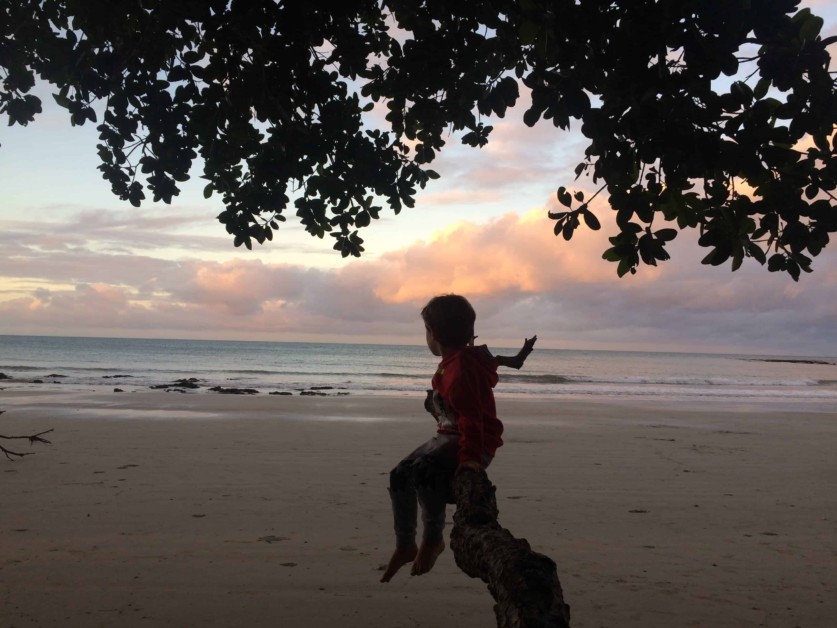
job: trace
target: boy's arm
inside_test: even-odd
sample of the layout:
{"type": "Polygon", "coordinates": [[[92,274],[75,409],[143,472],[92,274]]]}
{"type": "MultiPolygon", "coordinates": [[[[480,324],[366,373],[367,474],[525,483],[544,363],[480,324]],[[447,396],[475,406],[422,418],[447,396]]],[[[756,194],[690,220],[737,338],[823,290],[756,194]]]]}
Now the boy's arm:
{"type": "Polygon", "coordinates": [[[522,367],[526,359],[531,352],[537,339],[537,335],[532,336],[534,337],[525,340],[522,349],[514,356],[506,356],[498,355],[494,357],[498,365],[518,369],[522,367]]]}
{"type": "Polygon", "coordinates": [[[435,408],[433,401],[433,390],[428,389],[426,392],[426,396],[424,402],[424,407],[426,411],[432,415],[438,423],[439,415],[435,408]]]}

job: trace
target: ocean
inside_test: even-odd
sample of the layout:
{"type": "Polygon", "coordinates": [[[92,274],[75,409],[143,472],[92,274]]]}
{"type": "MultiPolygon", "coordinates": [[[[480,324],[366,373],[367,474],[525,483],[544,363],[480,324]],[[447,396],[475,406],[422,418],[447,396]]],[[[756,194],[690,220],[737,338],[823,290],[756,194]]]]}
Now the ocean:
{"type": "MultiPolygon", "coordinates": [[[[211,387],[253,389],[262,393],[408,395],[423,396],[438,360],[424,346],[99,338],[0,335],[0,390],[47,390],[59,387],[70,390],[135,391],[171,386],[178,380],[194,378],[197,387],[187,392],[213,394],[211,387]]],[[[567,350],[536,348],[521,371],[501,367],[497,395],[615,399],[633,398],[698,401],[708,399],[801,403],[832,411],[837,407],[837,358],[824,357],[567,350]]],[[[490,347],[494,353],[513,355],[518,350],[490,347]]]]}

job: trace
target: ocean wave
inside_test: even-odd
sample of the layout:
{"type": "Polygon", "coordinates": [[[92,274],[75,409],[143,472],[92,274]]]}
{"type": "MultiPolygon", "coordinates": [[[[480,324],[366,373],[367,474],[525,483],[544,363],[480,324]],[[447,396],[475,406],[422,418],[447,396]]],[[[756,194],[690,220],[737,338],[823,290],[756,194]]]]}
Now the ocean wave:
{"type": "Polygon", "coordinates": [[[426,373],[390,372],[377,373],[371,372],[364,373],[356,370],[348,371],[327,371],[315,369],[307,370],[290,370],[274,369],[270,370],[254,369],[228,369],[221,368],[210,370],[193,369],[195,373],[210,375],[216,375],[220,373],[232,373],[226,378],[234,379],[244,376],[265,376],[290,378],[295,377],[310,377],[344,379],[360,377],[364,378],[403,379],[421,379],[430,380],[431,374],[426,373]]]}
{"type": "MultiPolygon", "coordinates": [[[[383,372],[385,373],[364,374],[364,378],[369,378],[380,377],[386,379],[392,379],[425,380],[430,383],[431,378],[431,374],[421,373],[423,374],[409,373],[395,373],[383,372]]],[[[355,373],[353,375],[357,376],[359,374],[355,373]]]]}
{"type": "MultiPolygon", "coordinates": [[[[205,341],[162,341],[12,337],[0,336],[0,371],[11,378],[0,381],[0,387],[8,389],[30,389],[43,379],[45,385],[60,382],[62,390],[81,387],[104,390],[115,385],[134,391],[187,378],[198,378],[202,392],[215,385],[229,386],[232,380],[264,392],[299,390],[323,386],[341,387],[358,394],[422,396],[429,386],[436,362],[423,346],[406,347],[303,344],[261,344],[205,341]]],[[[820,399],[837,400],[837,375],[812,359],[790,366],[760,360],[748,361],[739,356],[622,352],[536,351],[521,371],[501,367],[497,393],[524,396],[606,398],[761,398],[789,400],[820,399]]]]}
{"type": "Polygon", "coordinates": [[[570,378],[558,375],[548,374],[537,374],[533,375],[521,374],[511,374],[501,373],[500,378],[502,382],[530,383],[533,384],[561,384],[570,383],[574,381],[570,378]]]}
{"type": "Polygon", "coordinates": [[[35,366],[27,365],[5,366],[0,365],[0,372],[4,372],[9,375],[15,372],[21,372],[29,374],[52,373],[60,373],[64,376],[105,373],[133,373],[137,372],[148,373],[165,373],[178,372],[171,369],[155,369],[144,366],[136,369],[121,367],[110,366],[106,367],[86,366],[79,367],[71,366],[35,366]]]}
{"type": "MultiPolygon", "coordinates": [[[[645,386],[683,386],[706,387],[754,387],[759,388],[816,386],[821,384],[823,380],[807,379],[772,379],[741,377],[677,377],[655,376],[624,376],[614,377],[575,377],[559,378],[563,381],[557,383],[570,383],[604,385],[645,386]]],[[[503,381],[509,378],[502,377],[503,381]]],[[[553,383],[545,380],[544,383],[553,383]]]]}
{"type": "MultiPolygon", "coordinates": [[[[561,398],[610,399],[691,399],[800,401],[837,403],[837,388],[833,385],[795,387],[686,386],[678,385],[636,385],[571,382],[533,383],[521,380],[501,381],[495,391],[498,396],[561,398]]],[[[286,381],[247,380],[247,387],[256,389],[265,394],[277,390],[292,391],[316,388],[324,385],[354,394],[389,395],[393,394],[423,396],[430,382],[418,378],[398,379],[376,377],[344,381],[301,379],[286,381]]],[[[174,379],[149,379],[145,377],[134,379],[107,379],[87,377],[61,380],[61,389],[91,388],[95,390],[107,390],[115,385],[135,391],[147,389],[150,384],[171,383],[174,379]]],[[[45,377],[43,383],[37,383],[30,377],[0,381],[0,387],[29,389],[33,386],[51,386],[57,383],[45,377]]],[[[209,387],[220,382],[201,380],[199,389],[193,392],[208,394],[209,387]]]]}
{"type": "MultiPolygon", "coordinates": [[[[13,372],[18,371],[27,372],[32,371],[43,372],[49,369],[42,367],[27,366],[21,365],[0,365],[0,372],[4,372],[8,375],[13,372]]],[[[60,370],[57,366],[55,370],[60,370]]]]}

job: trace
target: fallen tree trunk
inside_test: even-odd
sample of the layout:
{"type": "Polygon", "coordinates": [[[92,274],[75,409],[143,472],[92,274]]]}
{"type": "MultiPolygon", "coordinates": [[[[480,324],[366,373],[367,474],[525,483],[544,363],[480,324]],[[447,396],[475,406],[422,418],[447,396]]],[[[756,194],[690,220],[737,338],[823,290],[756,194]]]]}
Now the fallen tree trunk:
{"type": "Polygon", "coordinates": [[[546,556],[532,551],[526,539],[517,539],[506,529],[499,526],[495,490],[484,471],[463,470],[454,478],[453,487],[457,505],[451,537],[451,547],[457,564],[467,575],[484,580],[496,602],[494,608],[498,628],[569,628],[570,608],[564,601],[555,563],[546,556]]]}

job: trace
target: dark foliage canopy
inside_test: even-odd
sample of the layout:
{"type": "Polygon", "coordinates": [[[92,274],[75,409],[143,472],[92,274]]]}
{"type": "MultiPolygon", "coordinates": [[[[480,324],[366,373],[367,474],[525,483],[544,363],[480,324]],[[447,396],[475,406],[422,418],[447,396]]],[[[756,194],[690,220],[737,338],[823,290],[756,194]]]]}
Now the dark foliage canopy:
{"type": "MultiPolygon", "coordinates": [[[[225,207],[218,218],[239,245],[267,241],[292,210],[313,236],[331,235],[344,257],[364,251],[359,234],[387,205],[396,212],[413,205],[416,191],[438,176],[429,166],[451,137],[478,148],[490,141],[491,122],[516,104],[524,87],[532,92],[524,123],[567,128],[576,123],[590,142],[574,175],[590,177],[600,192],[606,192],[619,229],[603,257],[618,264],[619,276],[669,257],[665,246],[684,228],[699,228],[706,264],[740,266],[745,256],[798,279],[837,229],[834,195],[837,184],[837,101],[828,48],[836,39],[819,35],[824,21],[792,0],[348,0],[335,3],[295,0],[0,0],[0,112],[12,124],[27,125],[41,110],[41,101],[30,92],[39,78],[55,85],[55,102],[67,109],[73,124],[98,124],[100,169],[116,195],[138,206],[147,194],[169,203],[199,157],[207,195],[220,193],[225,207]],[[377,102],[387,110],[385,123],[370,113],[377,102]]],[[[569,240],[578,226],[601,227],[583,194],[560,187],[556,194],[565,211],[551,213],[556,233],[569,240]]]]}

